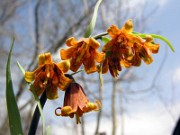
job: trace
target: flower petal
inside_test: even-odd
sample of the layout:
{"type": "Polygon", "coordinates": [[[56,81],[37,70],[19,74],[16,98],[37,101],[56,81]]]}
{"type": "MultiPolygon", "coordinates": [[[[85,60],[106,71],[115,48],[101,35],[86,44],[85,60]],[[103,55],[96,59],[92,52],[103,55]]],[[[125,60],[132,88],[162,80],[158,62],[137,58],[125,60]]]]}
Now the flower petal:
{"type": "Polygon", "coordinates": [[[26,71],[25,74],[25,79],[27,82],[31,82],[35,79],[35,75],[34,72],[30,72],[26,71]]]}
{"type": "Polygon", "coordinates": [[[36,77],[36,78],[32,86],[31,88],[30,86],[30,91],[34,91],[37,95],[38,96],[42,94],[46,87],[47,83],[46,76],[45,72],[40,72],[36,77]]]}
{"type": "Polygon", "coordinates": [[[145,46],[154,54],[158,53],[160,45],[159,44],[145,43],[145,46]]]}
{"type": "Polygon", "coordinates": [[[113,38],[113,39],[117,37],[118,35],[119,33],[120,35],[120,31],[116,25],[113,25],[109,27],[107,31],[111,38],[113,38]]]}
{"type": "Polygon", "coordinates": [[[72,60],[70,62],[70,70],[73,70],[71,71],[76,72],[80,67],[83,62],[82,61],[78,62],[76,62],[76,58],[72,58],[72,60]]]}
{"type": "Polygon", "coordinates": [[[144,46],[143,45],[139,53],[140,56],[146,64],[151,64],[153,61],[153,59],[150,53],[151,53],[149,49],[144,46]]]}
{"type": "Polygon", "coordinates": [[[66,60],[71,58],[74,52],[77,48],[73,47],[71,47],[69,48],[65,50],[66,49],[61,49],[60,51],[60,55],[62,60],[66,60]]]}
{"type": "Polygon", "coordinates": [[[75,46],[80,42],[76,41],[77,40],[73,37],[70,38],[66,40],[66,45],[70,47],[75,46]]]}
{"type": "Polygon", "coordinates": [[[101,107],[102,106],[100,102],[96,100],[96,102],[95,103],[89,102],[88,101],[84,107],[83,108],[84,113],[85,112],[89,112],[95,110],[93,111],[98,111],[101,107]]]}
{"type": "Polygon", "coordinates": [[[105,44],[102,49],[103,52],[107,52],[112,50],[114,41],[115,41],[113,38],[112,40],[105,44]]]}
{"type": "Polygon", "coordinates": [[[104,63],[103,61],[102,69],[102,73],[105,74],[108,72],[109,67],[108,63],[108,59],[105,59],[104,63]]]}
{"type": "Polygon", "coordinates": [[[122,28],[122,31],[126,33],[131,33],[133,30],[133,23],[131,19],[129,19],[129,21],[128,19],[122,28]]]}
{"type": "Polygon", "coordinates": [[[48,84],[48,88],[47,86],[46,91],[47,98],[51,100],[56,99],[58,98],[58,94],[57,87],[54,85],[53,84],[51,85],[48,84]]]}
{"type": "Polygon", "coordinates": [[[40,54],[39,57],[39,66],[43,65],[44,64],[52,63],[52,57],[50,53],[46,53],[44,54],[40,54]]]}
{"type": "Polygon", "coordinates": [[[66,73],[70,68],[70,60],[65,60],[63,61],[59,62],[61,63],[57,63],[57,66],[64,72],[62,73],[66,73]]]}
{"type": "Polygon", "coordinates": [[[83,62],[86,73],[89,74],[97,71],[97,66],[96,68],[94,57],[92,56],[88,57],[90,58],[85,58],[83,62]]]}
{"type": "Polygon", "coordinates": [[[89,40],[89,46],[90,46],[95,49],[98,49],[100,47],[100,43],[93,38],[91,37],[89,40]]]}
{"type": "Polygon", "coordinates": [[[133,64],[125,60],[121,60],[120,62],[121,66],[125,67],[126,68],[130,68],[132,65],[133,64]]]}
{"type": "Polygon", "coordinates": [[[98,63],[102,63],[104,61],[105,57],[105,53],[100,53],[96,51],[95,52],[95,59],[98,63]]]}
{"type": "Polygon", "coordinates": [[[71,107],[72,106],[63,106],[65,107],[61,108],[61,116],[68,116],[72,113],[74,113],[74,112],[71,107]]]}

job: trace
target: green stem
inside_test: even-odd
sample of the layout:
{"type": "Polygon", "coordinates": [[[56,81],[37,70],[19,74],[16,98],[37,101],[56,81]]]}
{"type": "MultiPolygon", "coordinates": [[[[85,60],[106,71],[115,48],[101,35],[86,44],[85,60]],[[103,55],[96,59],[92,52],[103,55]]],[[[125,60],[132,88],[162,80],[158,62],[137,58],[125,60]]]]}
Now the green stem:
{"type": "MultiPolygon", "coordinates": [[[[37,128],[39,121],[40,117],[40,113],[38,105],[37,105],[32,119],[29,131],[28,135],[35,135],[36,133],[37,128]]],[[[40,99],[40,103],[42,108],[43,108],[45,104],[47,99],[46,92],[47,91],[44,91],[40,99]]]]}
{"type": "Polygon", "coordinates": [[[84,71],[84,69],[82,69],[78,71],[71,74],[71,76],[72,76],[80,72],[84,71]]]}
{"type": "Polygon", "coordinates": [[[101,33],[97,35],[93,36],[93,38],[97,40],[97,39],[101,39],[102,36],[108,35],[108,33],[106,32],[102,32],[104,33],[101,33]]]}

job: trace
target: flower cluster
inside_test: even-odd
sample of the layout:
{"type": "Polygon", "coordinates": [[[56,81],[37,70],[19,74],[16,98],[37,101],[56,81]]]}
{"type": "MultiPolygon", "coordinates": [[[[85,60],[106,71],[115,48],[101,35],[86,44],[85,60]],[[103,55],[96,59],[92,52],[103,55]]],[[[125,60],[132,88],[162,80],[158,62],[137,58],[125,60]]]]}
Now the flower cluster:
{"type": "Polygon", "coordinates": [[[97,51],[101,44],[94,38],[96,37],[84,38],[77,40],[73,37],[66,40],[66,44],[69,48],[60,50],[60,55],[62,60],[59,64],[52,61],[51,53],[39,54],[39,66],[35,71],[31,72],[25,72],[25,80],[30,83],[32,83],[30,90],[35,92],[39,96],[45,91],[48,99],[56,99],[58,96],[58,88],[65,91],[64,102],[63,108],[59,107],[54,111],[57,116],[68,116],[72,119],[76,115],[76,124],[80,123],[80,118],[84,113],[95,110],[96,111],[100,109],[101,105],[99,101],[93,103],[89,101],[83,89],[79,84],[75,82],[73,78],[66,75],[65,74],[69,69],[74,72],[77,72],[81,65],[84,65],[84,69],[87,74],[98,72],[105,74],[109,71],[112,77],[117,77],[119,73],[122,69],[122,67],[127,68],[134,66],[140,66],[142,60],[147,64],[153,63],[152,53],[158,53],[159,48],[159,44],[155,44],[152,37],[149,35],[143,38],[133,33],[133,25],[132,20],[128,20],[121,29],[114,25],[110,26],[107,31],[107,33],[111,38],[102,48],[101,52],[97,51]],[[60,113],[57,111],[60,109],[60,113]],[[99,63],[99,65],[96,64],[99,63]]]}
{"type": "Polygon", "coordinates": [[[132,66],[140,66],[141,62],[141,58],[146,64],[148,64],[152,63],[153,59],[151,55],[151,53],[157,53],[159,49],[159,44],[154,44],[153,42],[153,38],[149,35],[146,36],[146,39],[142,39],[142,38],[137,36],[132,33],[133,31],[133,25],[132,20],[128,20],[121,29],[119,29],[114,25],[111,26],[107,31],[109,35],[112,39],[106,44],[104,46],[102,49],[102,51],[106,53],[108,55],[103,64],[102,72],[105,73],[109,70],[112,76],[115,77],[117,76],[119,71],[121,71],[121,66],[128,68],[132,66]]]}

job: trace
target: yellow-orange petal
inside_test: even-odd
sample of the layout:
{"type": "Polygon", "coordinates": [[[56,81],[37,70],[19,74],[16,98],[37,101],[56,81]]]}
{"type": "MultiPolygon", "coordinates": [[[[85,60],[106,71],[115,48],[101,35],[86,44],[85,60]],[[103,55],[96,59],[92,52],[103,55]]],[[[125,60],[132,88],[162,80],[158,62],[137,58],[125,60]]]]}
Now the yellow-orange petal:
{"type": "Polygon", "coordinates": [[[58,97],[58,95],[57,86],[53,85],[49,85],[46,89],[46,92],[47,98],[51,100],[59,98],[58,97]]]}
{"type": "Polygon", "coordinates": [[[113,47],[114,39],[113,39],[107,43],[103,46],[102,51],[105,52],[111,51],[113,47]]]}
{"type": "Polygon", "coordinates": [[[102,74],[106,74],[108,71],[109,67],[108,63],[108,59],[105,59],[104,63],[103,61],[102,70],[102,74]]]}
{"type": "Polygon", "coordinates": [[[105,53],[99,53],[99,52],[95,50],[95,59],[98,63],[102,63],[104,61],[105,57],[105,53]]]}
{"type": "Polygon", "coordinates": [[[119,28],[115,25],[113,25],[109,27],[107,31],[111,38],[113,38],[113,39],[117,37],[118,35],[119,33],[120,35],[120,31],[119,28]]]}
{"type": "Polygon", "coordinates": [[[60,75],[59,78],[59,82],[58,87],[63,91],[65,91],[71,83],[72,81],[72,80],[68,78],[63,75],[60,75]]]}
{"type": "Polygon", "coordinates": [[[95,57],[91,56],[88,58],[84,59],[83,64],[84,64],[84,68],[87,74],[89,74],[97,71],[97,67],[96,67],[94,58],[95,57]]]}
{"type": "Polygon", "coordinates": [[[47,64],[52,63],[52,57],[50,53],[43,53],[45,54],[40,54],[39,57],[39,62],[38,60],[39,66],[40,66],[44,64],[47,64]]]}
{"type": "Polygon", "coordinates": [[[70,62],[70,70],[73,70],[71,71],[76,72],[80,67],[83,62],[81,61],[77,62],[75,58],[73,58],[70,62]]]}
{"type": "Polygon", "coordinates": [[[83,108],[83,110],[84,112],[97,111],[102,107],[101,103],[97,100],[94,102],[96,103],[88,102],[86,104],[83,108]]]}
{"type": "Polygon", "coordinates": [[[66,45],[70,47],[75,46],[80,42],[76,41],[77,40],[73,37],[70,38],[66,40],[66,45]]]}
{"type": "Polygon", "coordinates": [[[153,37],[150,35],[146,35],[146,42],[153,42],[153,37]]]}
{"type": "Polygon", "coordinates": [[[141,46],[143,47],[141,48],[139,53],[140,55],[140,56],[146,64],[151,64],[153,62],[153,58],[152,58],[150,50],[146,47],[145,46],[141,46]]]}
{"type": "Polygon", "coordinates": [[[148,56],[146,57],[142,57],[143,61],[147,64],[151,64],[153,61],[153,60],[152,56],[148,56]]]}
{"type": "Polygon", "coordinates": [[[100,43],[93,38],[91,37],[89,40],[89,46],[90,46],[95,49],[98,49],[100,47],[100,43]]]}
{"type": "Polygon", "coordinates": [[[35,79],[35,75],[34,72],[30,72],[26,71],[25,74],[25,79],[27,82],[31,82],[35,79]]]}
{"type": "Polygon", "coordinates": [[[62,73],[66,73],[70,68],[70,60],[64,60],[59,63],[57,63],[57,66],[64,72],[62,73]]]}
{"type": "Polygon", "coordinates": [[[40,72],[36,77],[36,78],[32,86],[30,87],[30,91],[34,92],[33,91],[38,95],[36,96],[38,96],[42,94],[46,87],[47,83],[46,76],[45,72],[40,72]]]}
{"type": "Polygon", "coordinates": [[[60,51],[60,55],[62,60],[66,60],[71,58],[74,52],[74,50],[75,52],[77,48],[73,47],[71,47],[69,48],[65,50],[66,49],[61,49],[60,51]]]}
{"type": "Polygon", "coordinates": [[[74,112],[71,107],[72,106],[65,106],[61,108],[58,108],[55,110],[55,114],[58,116],[68,116],[72,113],[74,112]],[[61,109],[61,113],[56,112],[60,109],[61,109]]]}
{"type": "Polygon", "coordinates": [[[129,19],[129,21],[128,19],[122,28],[122,31],[126,33],[131,33],[133,30],[133,23],[131,19],[129,19]]]}
{"type": "Polygon", "coordinates": [[[121,66],[125,67],[126,68],[130,68],[132,65],[133,64],[129,62],[124,60],[121,60],[120,62],[121,66]]]}
{"type": "Polygon", "coordinates": [[[145,43],[145,45],[151,52],[155,54],[158,53],[160,45],[159,44],[145,43]]]}
{"type": "Polygon", "coordinates": [[[136,53],[133,58],[130,62],[131,62],[133,66],[140,66],[141,64],[141,59],[139,55],[139,53],[136,53]]]}

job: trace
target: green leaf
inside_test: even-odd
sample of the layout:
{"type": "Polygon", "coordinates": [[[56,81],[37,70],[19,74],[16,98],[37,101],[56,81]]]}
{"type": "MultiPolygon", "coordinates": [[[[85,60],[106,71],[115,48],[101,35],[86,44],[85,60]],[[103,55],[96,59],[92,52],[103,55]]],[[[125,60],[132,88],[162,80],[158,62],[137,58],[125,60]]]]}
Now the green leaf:
{"type": "MultiPolygon", "coordinates": [[[[35,92],[33,85],[30,83],[27,84],[33,89],[33,94],[35,99],[37,103],[41,118],[42,122],[42,134],[45,134],[45,120],[42,107],[39,99],[36,93],[35,92]]],[[[24,76],[25,74],[25,70],[24,69],[19,62],[17,62],[18,66],[22,72],[23,74],[24,76]]],[[[50,131],[48,130],[47,130],[48,132],[50,131]]]]}
{"type": "Polygon", "coordinates": [[[110,41],[110,38],[106,37],[107,36],[102,36],[101,39],[105,44],[110,41]]]}
{"type": "Polygon", "coordinates": [[[175,51],[172,45],[168,39],[160,35],[154,34],[142,34],[137,32],[133,32],[134,35],[139,36],[142,38],[146,38],[146,35],[150,35],[154,38],[160,39],[161,40],[165,42],[170,48],[174,53],[175,51]]]}
{"type": "Polygon", "coordinates": [[[23,74],[24,76],[25,74],[25,70],[24,69],[18,61],[17,60],[17,64],[23,74]]]}
{"type": "Polygon", "coordinates": [[[43,112],[43,111],[40,100],[35,91],[35,90],[34,86],[30,83],[29,85],[32,89],[33,94],[35,99],[37,103],[37,104],[40,114],[42,122],[42,135],[45,135],[45,131],[46,133],[45,128],[46,130],[45,123],[45,118],[43,112]]]}
{"type": "Polygon", "coordinates": [[[46,135],[50,135],[50,126],[47,126],[46,131],[46,135]]]}
{"type": "Polygon", "coordinates": [[[174,53],[175,51],[172,45],[169,40],[162,36],[154,34],[149,34],[154,38],[160,39],[163,40],[166,44],[167,42],[167,44],[174,53]]]}
{"type": "Polygon", "coordinates": [[[103,0],[98,0],[95,6],[93,16],[91,21],[86,30],[84,37],[86,38],[90,37],[91,34],[94,29],[96,22],[98,10],[99,6],[102,1],[103,0]]]}
{"type": "Polygon", "coordinates": [[[10,131],[11,135],[23,135],[22,127],[21,122],[20,115],[16,101],[13,90],[13,86],[11,76],[11,70],[10,66],[11,62],[11,57],[12,51],[14,44],[14,39],[13,39],[11,47],[8,58],[6,68],[6,100],[7,110],[8,114],[9,122],[10,131]]]}

